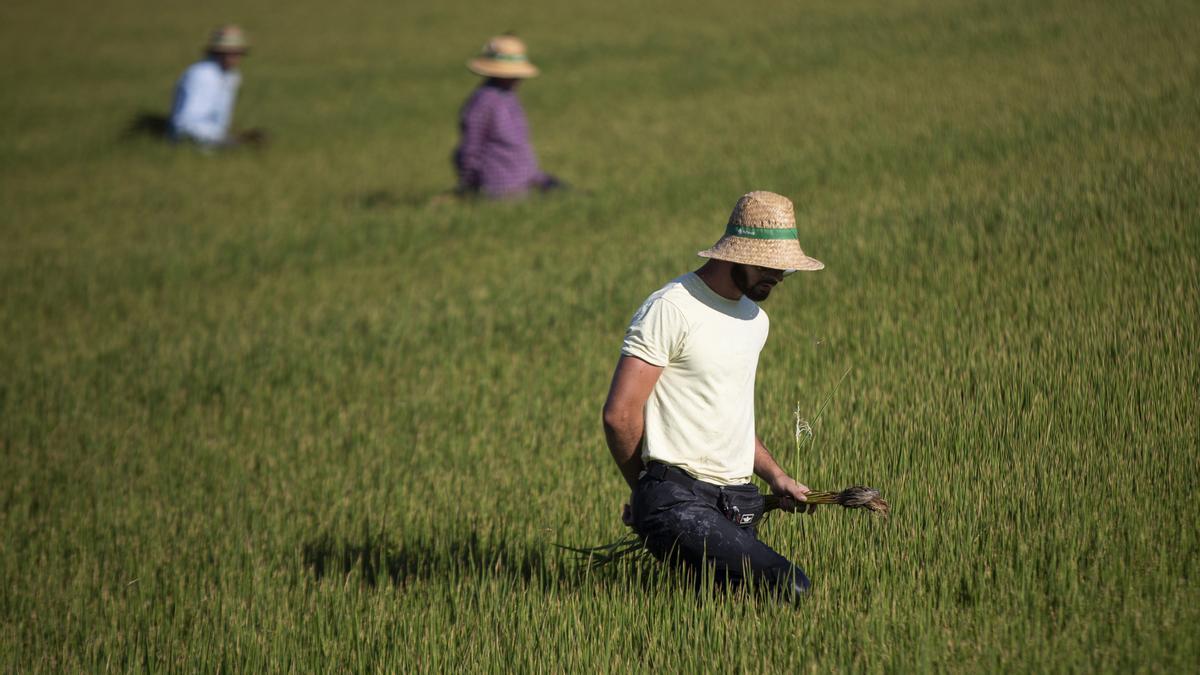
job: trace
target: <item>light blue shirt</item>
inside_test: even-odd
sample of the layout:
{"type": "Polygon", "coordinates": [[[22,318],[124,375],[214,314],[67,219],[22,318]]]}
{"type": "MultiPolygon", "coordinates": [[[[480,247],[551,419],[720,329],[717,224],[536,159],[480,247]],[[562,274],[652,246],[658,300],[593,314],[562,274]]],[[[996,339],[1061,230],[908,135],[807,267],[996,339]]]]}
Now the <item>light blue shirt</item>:
{"type": "Polygon", "coordinates": [[[205,144],[219,143],[225,140],[232,122],[234,106],[241,77],[236,70],[224,71],[215,60],[210,58],[193,64],[183,73],[176,86],[170,121],[171,135],[176,138],[189,138],[205,144]]]}

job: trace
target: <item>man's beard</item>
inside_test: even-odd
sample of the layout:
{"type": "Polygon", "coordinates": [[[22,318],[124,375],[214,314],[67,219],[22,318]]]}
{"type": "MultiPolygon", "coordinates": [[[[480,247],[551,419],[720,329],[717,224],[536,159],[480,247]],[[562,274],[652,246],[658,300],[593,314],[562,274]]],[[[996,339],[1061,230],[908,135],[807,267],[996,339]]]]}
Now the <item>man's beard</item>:
{"type": "Polygon", "coordinates": [[[753,286],[749,286],[749,278],[747,266],[739,263],[733,263],[731,267],[731,278],[738,290],[751,300],[757,302],[765,300],[769,295],[774,286],[774,282],[767,279],[763,279],[753,286]]]}

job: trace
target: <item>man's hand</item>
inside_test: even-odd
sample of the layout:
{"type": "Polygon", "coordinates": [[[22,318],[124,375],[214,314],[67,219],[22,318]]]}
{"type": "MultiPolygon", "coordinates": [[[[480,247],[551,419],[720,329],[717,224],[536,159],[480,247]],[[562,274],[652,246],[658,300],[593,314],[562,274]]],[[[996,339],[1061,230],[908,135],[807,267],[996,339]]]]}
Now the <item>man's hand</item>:
{"type": "Polygon", "coordinates": [[[761,440],[756,435],[755,440],[755,451],[754,472],[767,483],[773,494],[780,496],[780,509],[790,512],[799,511],[813,513],[816,509],[816,504],[806,504],[809,488],[787,475],[774,459],[761,440]]]}
{"type": "Polygon", "coordinates": [[[777,479],[771,482],[769,486],[773,493],[782,497],[780,501],[780,508],[785,511],[792,512],[799,511],[811,514],[815,512],[818,504],[807,504],[807,494],[811,491],[808,487],[798,482],[786,474],[782,474],[777,479]]]}
{"type": "Polygon", "coordinates": [[[624,504],[621,519],[623,524],[629,527],[633,527],[634,523],[631,506],[629,503],[624,504]]]}

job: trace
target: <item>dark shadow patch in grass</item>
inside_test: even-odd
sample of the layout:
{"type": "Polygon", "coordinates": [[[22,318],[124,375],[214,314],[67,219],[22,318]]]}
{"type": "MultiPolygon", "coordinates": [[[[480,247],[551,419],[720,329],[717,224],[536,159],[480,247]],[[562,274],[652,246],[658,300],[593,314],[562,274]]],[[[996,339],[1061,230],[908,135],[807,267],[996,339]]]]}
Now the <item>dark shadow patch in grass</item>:
{"type": "Polygon", "coordinates": [[[472,529],[443,536],[433,533],[394,537],[387,533],[365,531],[356,537],[340,538],[326,532],[302,544],[301,551],[302,563],[306,573],[318,582],[328,579],[343,580],[353,575],[370,588],[387,583],[397,586],[424,579],[477,577],[504,578],[528,587],[544,588],[608,583],[637,584],[648,589],[660,584],[662,575],[655,573],[656,562],[646,559],[654,568],[643,567],[638,560],[630,560],[601,571],[577,563],[570,554],[550,544],[537,544],[501,533],[482,532],[472,529]]]}
{"type": "Polygon", "coordinates": [[[122,138],[128,140],[139,138],[151,138],[166,141],[170,125],[170,119],[168,115],[144,110],[134,115],[123,131],[122,138]]]}
{"type": "Polygon", "coordinates": [[[366,210],[387,210],[401,208],[420,208],[432,206],[441,206],[462,201],[451,189],[434,193],[426,192],[404,192],[386,189],[369,190],[361,193],[349,194],[345,199],[347,206],[366,210]]]}
{"type": "Polygon", "coordinates": [[[539,548],[470,530],[460,535],[443,538],[427,535],[394,539],[386,533],[366,532],[357,537],[338,539],[327,533],[302,544],[302,557],[305,568],[319,581],[327,577],[343,578],[355,573],[370,587],[386,581],[400,585],[410,580],[452,575],[487,575],[504,576],[529,584],[538,578],[551,576],[546,554],[539,548]]]}

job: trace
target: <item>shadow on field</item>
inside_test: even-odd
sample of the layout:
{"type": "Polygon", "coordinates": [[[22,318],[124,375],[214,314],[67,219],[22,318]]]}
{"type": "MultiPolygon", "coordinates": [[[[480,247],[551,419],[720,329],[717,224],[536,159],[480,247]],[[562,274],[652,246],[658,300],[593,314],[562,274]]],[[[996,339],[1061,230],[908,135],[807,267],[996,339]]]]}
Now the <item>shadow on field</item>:
{"type": "Polygon", "coordinates": [[[427,533],[395,539],[385,533],[364,533],[354,538],[338,538],[326,533],[304,543],[301,550],[303,569],[318,582],[328,579],[340,581],[356,578],[363,584],[372,587],[389,583],[398,587],[414,581],[434,579],[461,579],[465,577],[483,577],[505,579],[525,587],[558,588],[586,585],[596,587],[612,583],[627,587],[633,585],[648,590],[662,583],[663,575],[649,573],[633,559],[604,570],[588,569],[568,554],[549,543],[538,544],[499,534],[467,530],[451,534],[427,533]]]}
{"type": "Polygon", "coordinates": [[[143,110],[136,113],[123,130],[122,137],[127,140],[143,137],[147,137],[162,140],[166,140],[170,125],[169,115],[143,110]]]}
{"type": "Polygon", "coordinates": [[[378,189],[349,195],[345,199],[346,205],[352,208],[357,208],[365,210],[388,210],[398,208],[420,208],[430,206],[439,206],[461,202],[451,190],[433,193],[427,192],[398,192],[387,189],[378,189]]]}
{"type": "Polygon", "coordinates": [[[508,537],[469,531],[434,538],[429,534],[396,540],[383,533],[365,533],[356,538],[340,539],[326,533],[302,544],[302,560],[305,570],[319,581],[329,578],[341,580],[354,576],[372,588],[384,582],[399,585],[416,580],[473,576],[505,578],[523,585],[547,587],[571,584],[587,575],[558,550],[551,547],[515,541],[508,537]]]}

